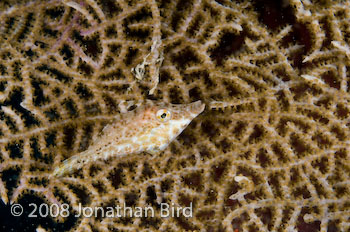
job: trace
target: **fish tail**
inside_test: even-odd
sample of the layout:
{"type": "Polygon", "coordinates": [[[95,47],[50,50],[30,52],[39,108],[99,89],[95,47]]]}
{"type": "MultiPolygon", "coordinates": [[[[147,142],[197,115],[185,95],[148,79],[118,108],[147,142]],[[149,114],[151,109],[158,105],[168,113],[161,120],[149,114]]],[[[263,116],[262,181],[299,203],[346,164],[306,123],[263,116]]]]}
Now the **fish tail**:
{"type": "Polygon", "coordinates": [[[79,156],[75,155],[63,161],[63,163],[53,171],[52,176],[56,177],[60,177],[67,174],[72,173],[74,169],[78,168],[79,160],[81,160],[81,158],[79,156]]]}

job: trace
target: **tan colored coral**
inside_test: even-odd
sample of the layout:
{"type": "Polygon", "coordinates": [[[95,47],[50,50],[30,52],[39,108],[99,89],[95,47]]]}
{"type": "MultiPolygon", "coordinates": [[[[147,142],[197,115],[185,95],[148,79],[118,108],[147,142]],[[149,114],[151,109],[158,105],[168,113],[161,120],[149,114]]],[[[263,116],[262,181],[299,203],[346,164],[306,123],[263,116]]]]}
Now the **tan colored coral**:
{"type": "Polygon", "coordinates": [[[278,12],[272,2],[262,7],[260,2],[219,0],[167,1],[100,1],[86,0],[82,1],[35,1],[24,4],[1,3],[0,26],[0,105],[0,169],[1,173],[0,190],[2,201],[17,202],[25,192],[32,191],[49,203],[68,203],[76,212],[80,203],[92,207],[105,207],[125,204],[135,207],[153,206],[156,210],[156,218],[135,218],[79,217],[71,231],[187,231],[323,231],[346,231],[350,229],[349,219],[350,171],[349,158],[349,67],[350,1],[282,1],[278,12]],[[64,159],[88,148],[99,132],[112,117],[122,111],[117,105],[125,100],[142,100],[147,98],[176,103],[186,103],[201,99],[209,106],[159,157],[144,153],[92,164],[70,176],[54,180],[48,180],[49,173],[64,159]],[[158,206],[162,201],[184,207],[193,203],[193,218],[177,217],[161,218],[158,206]],[[130,70],[143,62],[147,54],[152,54],[153,69],[138,81],[130,70]],[[152,46],[160,37],[164,59],[159,71],[159,84],[157,61],[159,54],[152,52],[152,46]],[[7,187],[7,173],[18,175],[17,184],[12,188],[7,187]]]}

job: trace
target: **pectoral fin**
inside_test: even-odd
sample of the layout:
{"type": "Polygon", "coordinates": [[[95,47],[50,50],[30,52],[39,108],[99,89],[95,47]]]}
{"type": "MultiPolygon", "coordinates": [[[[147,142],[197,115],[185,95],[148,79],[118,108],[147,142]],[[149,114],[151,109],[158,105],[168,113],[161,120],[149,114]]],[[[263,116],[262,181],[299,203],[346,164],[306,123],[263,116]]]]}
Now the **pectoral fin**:
{"type": "Polygon", "coordinates": [[[154,148],[151,150],[150,150],[145,151],[153,156],[156,156],[160,154],[160,153],[163,151],[158,148],[154,148]]]}

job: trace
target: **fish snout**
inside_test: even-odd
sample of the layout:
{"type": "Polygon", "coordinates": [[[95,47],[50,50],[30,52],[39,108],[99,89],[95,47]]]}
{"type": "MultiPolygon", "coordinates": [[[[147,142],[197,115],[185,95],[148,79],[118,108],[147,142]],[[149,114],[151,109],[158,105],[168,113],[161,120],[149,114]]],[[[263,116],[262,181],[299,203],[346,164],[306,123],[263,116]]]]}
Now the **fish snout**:
{"type": "Polygon", "coordinates": [[[189,104],[188,110],[191,114],[194,117],[198,116],[201,112],[202,113],[205,108],[205,104],[203,103],[199,100],[195,102],[189,104]]]}

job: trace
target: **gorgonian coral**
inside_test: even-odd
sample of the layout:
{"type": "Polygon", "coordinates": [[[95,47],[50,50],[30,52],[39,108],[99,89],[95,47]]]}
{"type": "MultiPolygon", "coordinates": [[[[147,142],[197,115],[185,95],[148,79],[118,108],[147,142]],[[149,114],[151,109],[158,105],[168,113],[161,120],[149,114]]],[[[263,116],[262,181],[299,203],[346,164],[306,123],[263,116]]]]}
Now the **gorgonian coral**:
{"type": "Polygon", "coordinates": [[[80,204],[92,207],[105,207],[123,204],[134,207],[153,206],[156,210],[156,217],[128,217],[112,218],[102,217],[56,218],[60,226],[71,231],[133,231],[146,229],[156,231],[305,231],[349,231],[349,117],[350,1],[237,1],[215,0],[172,1],[162,0],[137,1],[111,0],[53,1],[0,2],[0,76],[0,124],[0,191],[3,202],[23,202],[24,197],[35,196],[48,203],[68,203],[74,213],[80,204]],[[153,99],[175,103],[188,103],[200,99],[209,105],[166,150],[157,156],[144,153],[94,163],[62,179],[48,179],[49,175],[61,161],[88,148],[113,115],[120,113],[119,103],[125,100],[153,99]],[[193,204],[193,217],[159,217],[159,205],[163,202],[185,207],[193,204]],[[137,78],[131,70],[144,62],[149,63],[142,78],[137,78]],[[155,43],[158,50],[151,50],[155,43]]]}

